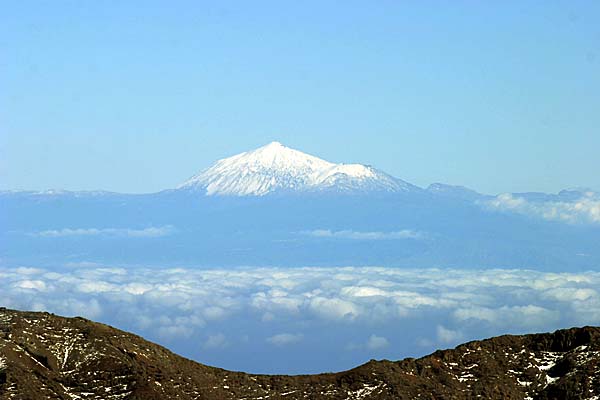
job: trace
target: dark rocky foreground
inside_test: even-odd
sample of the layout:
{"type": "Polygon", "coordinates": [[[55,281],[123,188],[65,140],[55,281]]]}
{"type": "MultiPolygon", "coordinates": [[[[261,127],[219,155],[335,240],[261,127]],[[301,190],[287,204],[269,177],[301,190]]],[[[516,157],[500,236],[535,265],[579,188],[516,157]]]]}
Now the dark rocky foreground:
{"type": "Polygon", "coordinates": [[[330,374],[299,376],[274,376],[246,374],[205,366],[178,356],[163,348],[139,337],[108,326],[80,318],[65,318],[45,313],[24,312],[0,309],[0,399],[321,399],[600,399],[600,328],[589,327],[561,330],[553,333],[518,336],[504,336],[468,343],[451,350],[439,351],[420,359],[407,359],[400,361],[373,361],[348,371],[330,374]]]}

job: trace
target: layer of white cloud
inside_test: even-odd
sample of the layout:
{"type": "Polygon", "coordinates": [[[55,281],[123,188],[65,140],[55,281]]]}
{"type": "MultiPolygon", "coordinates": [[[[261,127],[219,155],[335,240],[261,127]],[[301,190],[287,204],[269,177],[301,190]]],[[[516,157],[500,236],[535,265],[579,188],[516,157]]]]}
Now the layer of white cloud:
{"type": "Polygon", "coordinates": [[[508,211],[541,218],[548,220],[559,221],[570,223],[591,223],[595,224],[600,223],[600,198],[594,193],[590,192],[575,200],[569,201],[529,201],[525,198],[506,193],[499,195],[492,199],[485,202],[484,205],[490,209],[502,211],[508,211]]]}
{"type": "Polygon", "coordinates": [[[176,232],[173,226],[163,226],[161,227],[150,227],[141,229],[119,228],[77,228],[75,229],[67,228],[52,230],[39,231],[31,234],[34,236],[51,238],[77,236],[112,236],[136,238],[148,238],[168,236],[176,232]]]}
{"type": "Polygon", "coordinates": [[[42,310],[64,315],[78,315],[108,323],[159,341],[167,345],[176,344],[195,349],[221,349],[234,351],[242,343],[242,335],[252,335],[252,340],[268,347],[279,346],[281,351],[307,348],[327,337],[334,345],[325,345],[331,352],[358,349],[354,354],[395,357],[394,349],[412,333],[412,344],[435,347],[453,345],[464,340],[510,332],[548,331],[563,327],[600,324],[600,272],[570,273],[547,273],[523,270],[458,270],[378,268],[313,268],[163,269],[86,267],[59,270],[32,268],[0,268],[0,306],[21,309],[42,310]]]}
{"type": "Polygon", "coordinates": [[[377,231],[366,231],[344,230],[333,231],[326,229],[317,229],[319,230],[305,231],[303,233],[309,236],[321,238],[334,238],[338,239],[361,240],[365,241],[374,240],[389,240],[412,239],[419,239],[423,238],[423,234],[419,232],[411,230],[404,230],[387,232],[377,231]]]}

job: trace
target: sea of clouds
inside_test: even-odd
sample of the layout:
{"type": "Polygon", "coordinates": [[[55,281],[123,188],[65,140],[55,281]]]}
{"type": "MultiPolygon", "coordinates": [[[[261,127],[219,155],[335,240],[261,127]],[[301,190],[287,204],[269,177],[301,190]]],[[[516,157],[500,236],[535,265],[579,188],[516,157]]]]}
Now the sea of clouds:
{"type": "Polygon", "coordinates": [[[600,325],[600,272],[574,273],[548,273],[526,270],[403,269],[378,267],[189,269],[179,268],[152,269],[107,267],[91,263],[81,263],[57,270],[30,268],[0,268],[0,304],[9,308],[46,311],[68,316],[81,316],[106,323],[141,335],[195,360],[221,367],[255,372],[302,373],[346,369],[373,358],[399,359],[404,357],[424,355],[437,348],[451,347],[463,341],[510,333],[527,333],[583,325],[600,325]]]}

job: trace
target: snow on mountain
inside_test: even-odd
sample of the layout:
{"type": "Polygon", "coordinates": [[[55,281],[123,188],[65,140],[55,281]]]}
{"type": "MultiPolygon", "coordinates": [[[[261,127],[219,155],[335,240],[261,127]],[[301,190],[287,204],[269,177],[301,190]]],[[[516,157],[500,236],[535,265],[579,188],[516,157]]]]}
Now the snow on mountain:
{"type": "Polygon", "coordinates": [[[353,192],[401,192],[421,190],[415,186],[391,176],[370,166],[359,164],[335,164],[284,146],[278,142],[273,142],[260,148],[217,161],[214,165],[192,177],[177,188],[182,189],[204,191],[208,195],[253,196],[261,196],[276,192],[305,192],[316,191],[353,192]]]}

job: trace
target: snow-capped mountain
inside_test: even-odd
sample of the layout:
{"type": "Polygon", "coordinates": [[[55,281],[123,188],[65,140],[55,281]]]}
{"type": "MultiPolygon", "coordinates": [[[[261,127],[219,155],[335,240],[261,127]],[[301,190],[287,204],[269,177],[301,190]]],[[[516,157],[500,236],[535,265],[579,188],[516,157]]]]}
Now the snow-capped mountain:
{"type": "Polygon", "coordinates": [[[345,193],[421,191],[419,188],[389,175],[370,166],[359,164],[335,164],[287,147],[278,142],[273,142],[260,148],[217,161],[214,165],[202,171],[179,186],[178,189],[199,190],[211,195],[250,196],[261,196],[276,192],[296,192],[329,191],[345,193]]]}

